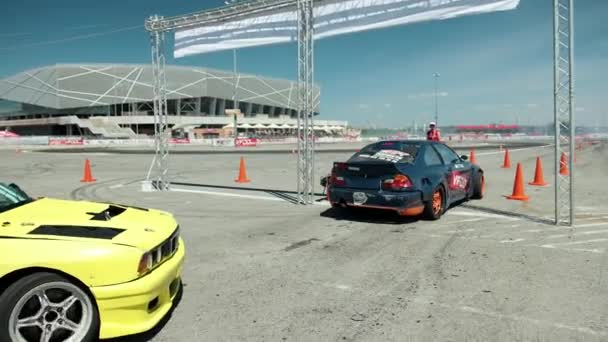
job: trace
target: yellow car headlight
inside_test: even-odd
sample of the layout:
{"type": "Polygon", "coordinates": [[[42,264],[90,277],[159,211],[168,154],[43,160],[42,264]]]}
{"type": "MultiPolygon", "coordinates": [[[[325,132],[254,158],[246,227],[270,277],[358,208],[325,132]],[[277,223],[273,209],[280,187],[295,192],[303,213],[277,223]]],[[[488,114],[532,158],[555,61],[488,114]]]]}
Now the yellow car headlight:
{"type": "Polygon", "coordinates": [[[172,257],[177,250],[179,246],[179,226],[172,235],[161,243],[161,244],[147,252],[143,254],[140,260],[138,268],[138,272],[140,276],[147,273],[159,265],[163,262],[172,257]]]}
{"type": "Polygon", "coordinates": [[[143,254],[139,263],[138,270],[139,275],[142,275],[148,272],[152,269],[153,265],[153,259],[152,254],[149,252],[143,254]]]}

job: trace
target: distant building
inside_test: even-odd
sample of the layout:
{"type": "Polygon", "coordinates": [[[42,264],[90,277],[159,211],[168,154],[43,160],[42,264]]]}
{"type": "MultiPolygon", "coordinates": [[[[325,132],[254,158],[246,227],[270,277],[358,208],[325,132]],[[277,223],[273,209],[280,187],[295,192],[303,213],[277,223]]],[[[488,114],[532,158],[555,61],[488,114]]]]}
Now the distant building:
{"type": "MultiPolygon", "coordinates": [[[[152,70],[150,65],[69,64],[49,66],[23,72],[0,81],[0,130],[8,129],[21,135],[78,135],[102,138],[130,138],[139,135],[151,135],[154,131],[152,70]]],[[[173,130],[201,136],[219,136],[232,134],[234,127],[232,112],[235,95],[240,113],[237,124],[239,133],[293,134],[296,127],[297,93],[296,82],[262,77],[254,75],[238,74],[205,68],[176,66],[166,66],[168,123],[173,130]],[[234,93],[235,82],[238,88],[234,93]]],[[[347,121],[315,120],[315,130],[326,135],[346,133],[347,121]]]]}

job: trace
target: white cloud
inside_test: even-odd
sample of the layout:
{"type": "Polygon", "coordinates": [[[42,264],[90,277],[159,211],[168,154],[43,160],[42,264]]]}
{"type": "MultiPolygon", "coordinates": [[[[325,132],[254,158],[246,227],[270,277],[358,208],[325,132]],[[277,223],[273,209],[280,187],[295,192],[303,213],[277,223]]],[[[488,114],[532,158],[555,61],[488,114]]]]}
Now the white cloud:
{"type": "Polygon", "coordinates": [[[577,112],[584,112],[585,110],[585,108],[583,107],[576,107],[575,110],[577,112]]]}
{"type": "MultiPolygon", "coordinates": [[[[431,98],[435,96],[435,93],[431,92],[432,93],[420,93],[410,94],[408,95],[408,99],[420,99],[431,98]]],[[[441,92],[437,93],[438,97],[446,97],[450,94],[447,92],[441,92]]]]}
{"type": "Polygon", "coordinates": [[[385,105],[384,103],[384,107],[388,109],[389,107],[390,109],[392,105],[390,103],[386,103],[385,105]]]}
{"type": "Polygon", "coordinates": [[[369,109],[371,107],[367,104],[365,104],[361,103],[356,106],[361,110],[369,109]]]}
{"type": "Polygon", "coordinates": [[[539,106],[538,104],[534,103],[531,103],[527,104],[527,107],[530,108],[538,108],[539,106]]]}

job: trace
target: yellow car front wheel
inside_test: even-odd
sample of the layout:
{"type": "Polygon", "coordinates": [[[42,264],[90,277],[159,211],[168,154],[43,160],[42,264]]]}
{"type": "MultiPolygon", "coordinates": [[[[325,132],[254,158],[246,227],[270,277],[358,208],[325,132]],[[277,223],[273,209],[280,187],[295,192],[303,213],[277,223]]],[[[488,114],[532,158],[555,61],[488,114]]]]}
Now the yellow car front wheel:
{"type": "Polygon", "coordinates": [[[99,319],[97,309],[88,293],[77,284],[62,276],[51,273],[42,272],[29,275],[20,279],[8,287],[0,297],[0,341],[27,342],[72,341],[95,341],[98,335],[99,319]]]}

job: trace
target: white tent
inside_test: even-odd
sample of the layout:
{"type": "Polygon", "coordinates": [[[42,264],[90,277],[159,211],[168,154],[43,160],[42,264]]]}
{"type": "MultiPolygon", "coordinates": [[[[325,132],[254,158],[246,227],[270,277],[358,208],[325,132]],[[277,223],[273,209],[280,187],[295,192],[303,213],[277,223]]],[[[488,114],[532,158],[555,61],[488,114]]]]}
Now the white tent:
{"type": "Polygon", "coordinates": [[[238,128],[250,128],[254,127],[252,125],[247,123],[242,123],[244,124],[238,124],[238,128]]]}

